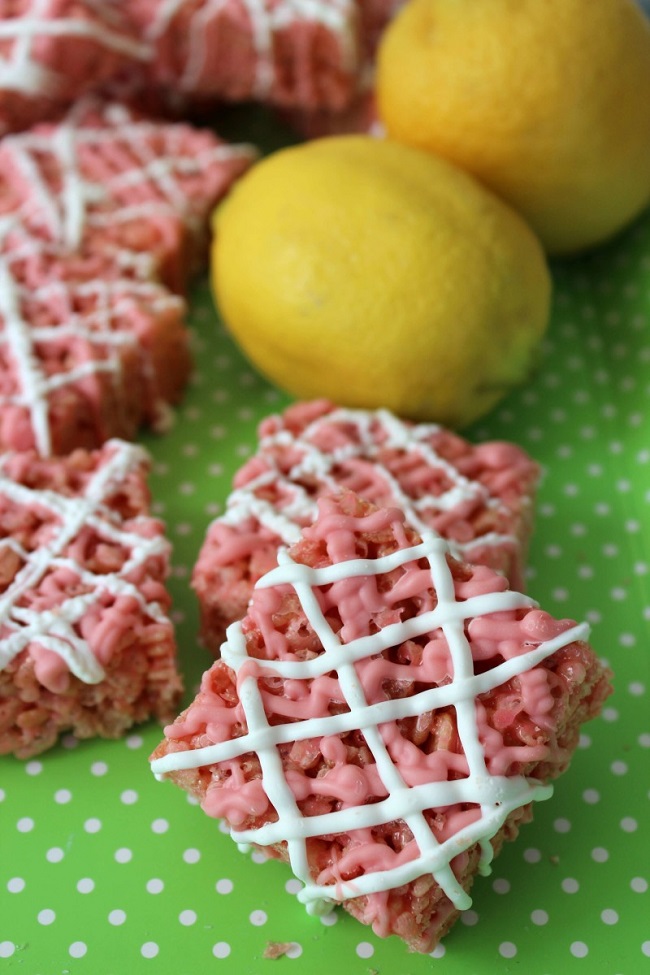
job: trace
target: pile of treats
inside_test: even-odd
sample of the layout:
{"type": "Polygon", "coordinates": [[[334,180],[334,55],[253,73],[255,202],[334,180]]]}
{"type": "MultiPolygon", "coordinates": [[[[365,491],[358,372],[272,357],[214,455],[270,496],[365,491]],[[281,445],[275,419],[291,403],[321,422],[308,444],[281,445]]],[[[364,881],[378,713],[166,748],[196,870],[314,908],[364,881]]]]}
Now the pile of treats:
{"type": "Polygon", "coordinates": [[[312,912],[340,903],[380,935],[397,934],[415,951],[430,951],[468,902],[472,881],[551,790],[548,782],[567,768],[583,721],[595,716],[610,690],[609,675],[586,642],[587,627],[553,619],[521,592],[538,474],[536,465],[514,444],[470,442],[433,424],[411,424],[383,411],[344,410],[326,402],[300,403],[260,424],[258,450],[238,474],[224,514],[209,526],[192,578],[201,609],[203,641],[216,655],[194,702],[178,717],[182,693],[166,582],[170,553],[162,524],[151,515],[147,454],[133,442],[143,424],[164,433],[191,372],[185,298],[190,278],[206,263],[209,213],[256,157],[254,147],[227,144],[212,131],[178,118],[225,101],[255,100],[280,108],[312,129],[345,126],[367,102],[377,38],[399,4],[394,0],[225,0],[136,0],[123,4],[85,0],[0,0],[0,754],[30,757],[54,745],[62,734],[115,737],[150,717],[168,724],[151,766],[196,796],[207,814],[226,820],[234,838],[287,861],[304,885],[299,897],[312,912]]]}

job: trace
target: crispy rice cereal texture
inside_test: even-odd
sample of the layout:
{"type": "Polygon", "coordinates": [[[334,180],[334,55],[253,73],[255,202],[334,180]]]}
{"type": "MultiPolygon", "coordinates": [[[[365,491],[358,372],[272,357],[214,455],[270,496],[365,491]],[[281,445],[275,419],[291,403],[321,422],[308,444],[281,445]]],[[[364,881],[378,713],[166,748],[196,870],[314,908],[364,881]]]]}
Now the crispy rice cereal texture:
{"type": "Polygon", "coordinates": [[[504,573],[515,588],[523,588],[523,574],[533,516],[533,497],[538,477],[538,467],[519,447],[502,441],[475,445],[435,424],[408,424],[387,412],[339,409],[324,400],[294,404],[280,416],[271,416],[260,424],[258,450],[236,475],[226,511],[210,525],[192,577],[201,608],[203,640],[217,654],[228,624],[244,615],[255,581],[275,564],[278,545],[296,542],[302,526],[308,525],[315,515],[317,497],[337,486],[347,487],[375,503],[399,505],[417,530],[430,526],[452,542],[457,554],[472,562],[485,564],[504,573]]]}
{"type": "Polygon", "coordinates": [[[78,450],[65,459],[47,460],[30,451],[0,457],[0,754],[12,753],[23,759],[51,747],[63,731],[79,737],[118,737],[135,723],[154,717],[166,722],[177,712],[182,688],[176,665],[174,632],[168,614],[171,600],[165,587],[170,552],[160,522],[150,516],[146,475],[149,460],[140,447],[112,440],[97,452],[78,450]]]}
{"type": "Polygon", "coordinates": [[[249,147],[225,145],[213,133],[178,124],[152,122],[117,104],[88,99],[78,102],[63,119],[4,139],[0,144],[0,449],[36,449],[44,456],[62,454],[76,447],[95,448],[111,437],[132,439],[142,424],[164,431],[192,369],[183,297],[189,274],[205,258],[208,217],[213,207],[253,159],[249,147]]]}
{"type": "Polygon", "coordinates": [[[585,640],[589,628],[547,615],[530,598],[508,589],[505,579],[490,568],[455,561],[442,538],[426,531],[422,541],[396,508],[377,508],[349,492],[320,499],[318,518],[256,588],[245,620],[230,627],[222,656],[205,674],[197,698],[165,732],[165,739],[152,756],[155,774],[167,776],[196,797],[208,815],[225,819],[236,842],[264,847],[273,856],[289,862],[304,886],[298,896],[313,912],[337,902],[381,936],[396,934],[414,951],[429,952],[471,902],[467,893],[477,872],[488,872],[491,859],[531,816],[532,801],[550,797],[549,781],[567,769],[582,723],[596,714],[610,689],[609,677],[585,640]]]}

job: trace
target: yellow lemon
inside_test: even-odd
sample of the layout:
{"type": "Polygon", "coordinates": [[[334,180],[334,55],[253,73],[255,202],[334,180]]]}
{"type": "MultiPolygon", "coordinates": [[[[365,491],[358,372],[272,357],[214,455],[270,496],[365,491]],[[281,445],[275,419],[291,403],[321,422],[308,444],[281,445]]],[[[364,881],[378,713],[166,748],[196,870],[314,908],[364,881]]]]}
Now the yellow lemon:
{"type": "Polygon", "coordinates": [[[391,138],[434,151],[466,169],[519,210],[537,232],[549,252],[563,254],[585,249],[615,234],[650,202],[650,22],[632,0],[410,0],[384,34],[378,54],[378,111],[391,138]]]}
{"type": "Polygon", "coordinates": [[[541,245],[521,218],[464,172],[426,152],[367,136],[333,136],[282,150],[258,162],[238,183],[214,216],[213,293],[225,324],[255,366],[280,387],[299,398],[327,397],[342,405],[370,408],[386,407],[403,416],[462,427],[485,413],[509,390],[528,376],[549,315],[550,279],[541,245]]]}

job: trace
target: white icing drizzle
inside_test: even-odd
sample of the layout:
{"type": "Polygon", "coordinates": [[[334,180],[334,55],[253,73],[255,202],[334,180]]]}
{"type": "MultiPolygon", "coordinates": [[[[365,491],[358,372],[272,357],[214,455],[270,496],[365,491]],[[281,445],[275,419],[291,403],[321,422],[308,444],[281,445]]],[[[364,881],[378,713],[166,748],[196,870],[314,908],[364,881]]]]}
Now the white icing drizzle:
{"type": "MultiPolygon", "coordinates": [[[[24,562],[10,585],[0,596],[0,624],[5,631],[0,646],[0,670],[4,669],[25,647],[35,643],[54,652],[64,660],[71,672],[83,682],[91,684],[100,682],[106,673],[93,654],[88,643],[76,630],[77,625],[91,606],[106,594],[114,598],[129,596],[136,599],[148,617],[159,622],[165,622],[167,618],[159,604],[145,599],[141,591],[127,577],[154,556],[167,555],[170,546],[160,533],[148,537],[120,525],[115,514],[105,504],[106,498],[124,479],[129,472],[138,468],[148,457],[143,449],[121,441],[108,441],[101,465],[91,474],[82,497],[68,497],[50,490],[36,490],[13,481],[5,472],[9,455],[0,456],[0,493],[16,504],[48,511],[55,527],[48,542],[29,552],[13,539],[2,539],[0,545],[11,548],[24,562]],[[96,574],[65,555],[67,548],[85,526],[90,526],[99,538],[122,546],[128,554],[118,571],[96,574]],[[58,567],[72,571],[81,585],[89,587],[89,592],[66,597],[49,610],[34,610],[19,604],[29,592],[37,589],[47,575],[58,567]]],[[[132,520],[133,526],[148,519],[141,518],[132,520]]]]}
{"type": "MultiPolygon", "coordinates": [[[[470,643],[465,635],[464,620],[508,610],[534,608],[537,604],[527,596],[508,590],[472,596],[457,602],[444,539],[426,531],[420,544],[374,560],[355,559],[316,569],[294,562],[284,548],[279,551],[278,566],[258,581],[257,588],[289,584],[295,589],[306,617],[323,646],[323,653],[309,660],[255,660],[266,676],[304,680],[335,672],[349,712],[270,725],[255,675],[243,672],[236,683],[248,730],[240,737],[192,750],[171,752],[151,762],[153,773],[160,778],[173,771],[206,766],[255,752],[259,758],[264,789],[279,818],[256,829],[231,830],[231,837],[244,849],[250,844],[265,845],[286,841],[292,870],[304,885],[298,896],[312,914],[328,910],[333,903],[398,887],[426,874],[432,874],[458,909],[466,909],[472,901],[457,882],[450,864],[454,857],[478,842],[482,848],[480,871],[488,873],[492,852],[491,841],[512,811],[532,801],[549,798],[553,788],[522,776],[496,776],[489,773],[479,736],[475,698],[538,665],[558,649],[588,636],[588,624],[580,624],[482,673],[475,674],[470,643]],[[345,733],[361,728],[389,797],[380,802],[304,818],[284,774],[278,744],[345,733]],[[437,600],[435,609],[343,645],[328,623],[313,590],[346,578],[375,576],[419,558],[428,560],[437,600]],[[458,733],[470,772],[466,778],[408,787],[394,764],[381,735],[380,724],[450,706],[456,709],[458,733]],[[308,837],[348,832],[401,819],[410,827],[419,850],[418,857],[393,869],[367,872],[351,881],[340,881],[335,885],[317,885],[310,875],[306,843],[308,837]],[[403,698],[368,705],[355,663],[414,637],[424,635],[440,628],[448,643],[453,664],[453,681],[403,698]],[[460,802],[478,804],[481,817],[440,844],[425,819],[423,811],[460,802]]],[[[240,622],[230,625],[221,656],[237,675],[251,662],[240,622]]]]}
{"type": "MultiPolygon", "coordinates": [[[[333,471],[346,460],[357,458],[377,461],[382,479],[387,485],[393,503],[403,511],[409,524],[422,534],[430,528],[420,515],[423,510],[448,511],[463,501],[480,496],[488,508],[499,509],[503,503],[482,484],[468,479],[434,450],[429,441],[439,427],[434,424],[417,424],[410,426],[387,410],[368,411],[343,408],[337,408],[315,420],[295,438],[286,428],[260,439],[259,452],[270,469],[230,493],[226,510],[216,521],[236,527],[250,517],[278,536],[285,545],[292,545],[300,536],[300,526],[314,521],[318,503],[300,483],[312,475],[334,492],[340,487],[333,471]],[[429,467],[443,472],[452,484],[451,488],[438,496],[428,493],[416,500],[408,496],[388,469],[376,460],[383,449],[402,450],[411,453],[418,452],[429,467]],[[320,429],[338,425],[353,425],[357,441],[324,453],[315,445],[320,429]],[[281,507],[258,496],[260,489],[276,483],[290,489],[290,500],[281,507]],[[285,475],[274,462],[273,451],[276,446],[298,452],[301,458],[285,475]],[[372,430],[379,423],[387,438],[378,445],[372,430]]],[[[518,540],[512,535],[492,532],[477,537],[466,543],[448,540],[452,553],[471,562],[471,553],[479,547],[518,546],[518,540]]]]}
{"type": "Polygon", "coordinates": [[[152,255],[106,244],[105,250],[116,266],[115,279],[107,282],[53,282],[28,292],[21,284],[17,267],[24,258],[65,261],[80,248],[88,231],[128,220],[143,220],[168,214],[182,220],[191,232],[197,229],[200,217],[176,176],[201,172],[222,161],[251,157],[250,147],[209,143],[193,155],[183,154],[182,140],[167,139],[164,156],[156,156],[148,141],[166,128],[135,117],[124,106],[82,98],[48,134],[39,129],[4,138],[2,142],[3,164],[29,186],[30,195],[10,215],[0,218],[0,344],[4,344],[17,370],[17,393],[0,397],[0,404],[21,405],[28,410],[37,450],[45,457],[52,452],[48,397],[54,390],[94,375],[108,374],[118,390],[122,380],[120,358],[109,350],[128,344],[138,347],[138,336],[117,324],[120,315],[128,311],[129,302],[149,301],[153,309],[181,311],[184,302],[155,281],[158,271],[152,255]],[[37,343],[60,341],[66,335],[86,343],[88,354],[83,361],[46,376],[36,349],[37,343]],[[34,327],[23,307],[26,299],[45,299],[47,294],[58,295],[69,310],[62,323],[46,328],[34,327]],[[91,178],[83,170],[79,152],[101,151],[117,143],[130,168],[114,173],[101,173],[91,178]],[[141,203],[119,208],[115,203],[121,189],[140,185],[154,191],[141,203]],[[99,299],[95,310],[74,314],[75,300],[87,296],[99,299]],[[45,160],[59,175],[61,188],[58,194],[48,180],[45,160]],[[97,115],[97,125],[86,120],[97,115]]]}

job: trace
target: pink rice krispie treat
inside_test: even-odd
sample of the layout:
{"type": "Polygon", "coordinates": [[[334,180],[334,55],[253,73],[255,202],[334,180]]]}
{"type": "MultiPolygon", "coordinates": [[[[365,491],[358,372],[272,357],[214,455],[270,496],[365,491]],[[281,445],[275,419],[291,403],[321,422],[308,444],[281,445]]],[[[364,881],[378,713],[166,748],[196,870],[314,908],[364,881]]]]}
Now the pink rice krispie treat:
{"type": "Polygon", "coordinates": [[[0,154],[0,449],[36,447],[42,455],[65,453],[76,446],[95,447],[111,437],[132,438],[142,422],[163,430],[187,380],[191,367],[184,301],[170,291],[183,292],[192,270],[206,259],[209,214],[234,180],[253,161],[250,147],[226,145],[210,132],[184,125],[149,121],[116,104],[87,99],[76,104],[63,119],[1,140],[0,154]]]}
{"type": "Polygon", "coordinates": [[[233,182],[251,163],[255,154],[250,146],[227,145],[210,131],[184,124],[152,121],[129,110],[123,105],[90,98],[77,102],[62,120],[36,126],[27,132],[5,138],[0,145],[0,212],[4,217],[1,230],[18,225],[27,234],[57,246],[64,252],[111,255],[121,268],[130,268],[139,277],[156,278],[179,294],[184,291],[190,273],[205,262],[209,215],[233,182]]]}
{"type": "Polygon", "coordinates": [[[61,258],[39,240],[14,232],[3,237],[4,251],[0,256],[0,450],[23,450],[35,448],[43,456],[62,455],[77,447],[95,448],[114,436],[132,440],[143,423],[162,433],[169,423],[171,408],[182,394],[191,369],[184,301],[156,282],[136,279],[120,268],[113,258],[98,252],[84,259],[61,258]]]}
{"type": "Polygon", "coordinates": [[[76,98],[138,65],[146,63],[151,53],[138,37],[126,15],[127,4],[121,5],[109,0],[0,0],[0,135],[26,128],[38,121],[58,114],[76,98]]]}
{"type": "Polygon", "coordinates": [[[350,101],[356,89],[362,62],[361,20],[356,0],[319,0],[306,4],[291,0],[262,0],[258,4],[245,0],[230,0],[216,4],[206,0],[185,0],[165,5],[156,0],[134,0],[129,5],[129,12],[140,34],[153,51],[150,70],[155,84],[190,95],[240,101],[251,100],[287,106],[341,108],[350,101]]]}
{"type": "Polygon", "coordinates": [[[203,640],[216,654],[228,624],[243,617],[255,582],[276,563],[278,545],[294,543],[316,514],[316,498],[339,486],[345,487],[378,504],[398,504],[411,525],[419,531],[430,527],[451,541],[455,552],[465,559],[500,570],[516,588],[523,588],[523,574],[533,515],[533,497],[538,478],[538,467],[518,446],[500,441],[475,445],[436,424],[414,424],[400,419],[384,410],[372,411],[336,408],[332,403],[323,400],[294,404],[283,415],[268,417],[260,426],[258,451],[236,475],[225,513],[209,526],[192,578],[201,608],[203,640]]]}
{"type": "Polygon", "coordinates": [[[303,885],[297,897],[315,914],[339,904],[381,936],[397,934],[414,951],[429,952],[471,902],[468,892],[477,873],[488,873],[493,856],[532,816],[532,802],[551,796],[550,782],[567,768],[583,722],[597,714],[610,689],[609,676],[585,641],[589,627],[550,617],[526,596],[508,589],[505,578],[487,567],[455,561],[442,538],[426,530],[421,539],[397,508],[378,508],[348,492],[319,499],[319,516],[291,549],[282,551],[278,565],[258,581],[245,619],[230,626],[220,659],[206,673],[195,701],[165,731],[165,738],[151,756],[154,774],[172,780],[197,798],[206,814],[224,820],[237,844],[256,846],[289,863],[303,885]]]}
{"type": "Polygon", "coordinates": [[[170,551],[160,522],[149,515],[149,496],[146,480],[149,459],[139,447],[113,440],[97,452],[76,451],[64,459],[46,460],[29,451],[0,457],[0,753],[28,757],[52,746],[62,732],[71,731],[76,737],[118,737],[135,723],[153,717],[166,721],[177,711],[182,688],[176,665],[174,632],[168,614],[171,601],[165,586],[170,551]]]}

